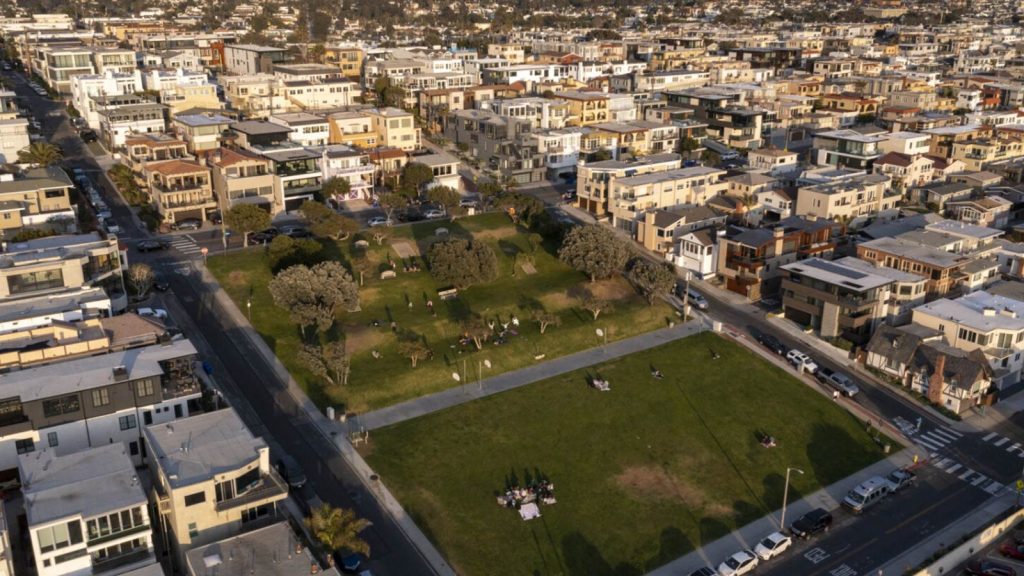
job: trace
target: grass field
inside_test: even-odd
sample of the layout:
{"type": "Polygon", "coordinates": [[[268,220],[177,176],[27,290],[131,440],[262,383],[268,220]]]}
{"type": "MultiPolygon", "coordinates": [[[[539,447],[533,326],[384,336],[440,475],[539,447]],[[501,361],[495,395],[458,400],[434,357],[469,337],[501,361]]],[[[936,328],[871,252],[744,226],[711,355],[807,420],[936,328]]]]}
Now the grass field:
{"type": "Polygon", "coordinates": [[[790,499],[799,498],[873,463],[883,455],[858,420],[796,379],[737,345],[708,332],[635,355],[500,394],[374,432],[365,453],[372,466],[461,575],[639,575],[780,507],[786,466],[796,466],[807,473],[792,477],[790,499]],[[494,499],[513,475],[523,485],[531,477],[546,476],[554,485],[558,504],[542,508],[543,517],[524,523],[515,511],[499,507],[494,499]],[[601,393],[586,386],[587,377],[598,374],[610,381],[611,392],[601,393]],[[757,442],[760,433],[775,435],[779,446],[767,450],[757,442]],[[662,381],[650,377],[652,365],[665,373],[662,381]],[[711,349],[721,356],[712,361],[711,349]]]}
{"type": "MultiPolygon", "coordinates": [[[[600,344],[595,330],[600,327],[612,341],[666,326],[673,317],[670,307],[661,303],[649,307],[621,277],[589,285],[584,276],[561,263],[555,255],[556,247],[550,243],[531,253],[527,232],[512,225],[504,214],[489,214],[444,222],[421,223],[393,229],[391,238],[381,247],[371,240],[359,312],[341,314],[332,338],[344,333],[352,367],[349,386],[328,388],[308,373],[295,358],[301,344],[299,329],[288,321],[287,313],[275,307],[266,287],[272,276],[262,247],[209,258],[208,266],[244,314],[251,290],[253,325],[317,405],[344,406],[347,411],[364,412],[455,386],[451,373],[459,372],[464,379],[475,380],[483,359],[490,360],[491,368],[480,373],[483,378],[532,364],[541,353],[548,359],[600,344]],[[425,255],[439,226],[490,243],[499,259],[500,278],[494,282],[461,291],[458,298],[444,303],[437,295],[439,287],[422,264],[419,272],[405,272],[395,246],[425,255]],[[498,347],[489,343],[479,352],[472,346],[459,345],[461,319],[473,313],[492,320],[508,322],[514,313],[520,320],[519,334],[498,347]],[[389,326],[393,319],[400,330],[411,330],[423,337],[434,353],[433,360],[419,362],[416,368],[398,353],[397,341],[389,326]],[[568,293],[582,285],[616,302],[614,311],[601,315],[596,323],[568,293]],[[539,334],[539,326],[529,320],[529,309],[540,306],[559,315],[562,324],[539,334]],[[398,278],[382,280],[378,273],[389,257],[398,264],[398,278]],[[528,274],[521,266],[512,271],[517,251],[521,262],[530,259],[536,272],[528,274]],[[427,299],[434,302],[434,316],[426,308],[427,299]]],[[[351,266],[352,242],[325,243],[325,252],[351,266]]]]}

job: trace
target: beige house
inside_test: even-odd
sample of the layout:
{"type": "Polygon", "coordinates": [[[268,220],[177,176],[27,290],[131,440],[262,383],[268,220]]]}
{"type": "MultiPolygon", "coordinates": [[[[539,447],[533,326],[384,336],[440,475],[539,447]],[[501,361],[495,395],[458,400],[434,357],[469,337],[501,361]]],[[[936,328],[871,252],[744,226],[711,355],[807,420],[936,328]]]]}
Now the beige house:
{"type": "Polygon", "coordinates": [[[210,155],[209,162],[211,168],[212,182],[218,205],[222,213],[239,204],[246,203],[256,203],[270,210],[274,202],[274,177],[272,171],[272,163],[269,159],[241,149],[222,148],[210,155]]]}
{"type": "Polygon", "coordinates": [[[579,164],[577,170],[577,206],[599,217],[605,215],[610,209],[609,200],[617,179],[677,169],[681,167],[682,161],[678,154],[660,154],[650,156],[631,162],[616,160],[599,161],[579,164]]]}
{"type": "Polygon", "coordinates": [[[149,134],[139,134],[126,139],[125,148],[129,167],[137,174],[141,174],[147,163],[178,159],[191,159],[186,142],[169,135],[160,133],[151,133],[149,134]]]}
{"type": "Polygon", "coordinates": [[[962,161],[966,170],[973,171],[979,171],[985,169],[989,164],[1000,161],[1019,157],[1024,155],[1024,142],[1018,139],[1010,138],[992,137],[994,138],[982,138],[953,142],[952,147],[951,159],[962,161]]]}
{"type": "Polygon", "coordinates": [[[153,425],[144,429],[153,492],[152,499],[156,502],[159,521],[166,531],[177,566],[182,568],[185,555],[189,550],[268,525],[278,517],[278,503],[288,497],[288,489],[271,464],[269,446],[250,432],[233,409],[228,408],[169,423],[153,425]]]}
{"type": "Polygon", "coordinates": [[[181,160],[170,160],[165,162],[151,163],[144,168],[143,175],[149,186],[151,199],[166,222],[176,223],[184,219],[193,219],[206,220],[208,211],[214,210],[217,206],[213,193],[209,169],[193,161],[181,160]]]}
{"type": "Polygon", "coordinates": [[[934,175],[934,160],[922,155],[913,156],[897,152],[888,152],[876,160],[873,165],[874,173],[889,176],[892,180],[893,186],[901,190],[906,190],[932,182],[934,175]]]}
{"type": "Polygon", "coordinates": [[[859,217],[865,217],[876,214],[881,211],[896,208],[901,195],[888,193],[889,177],[879,174],[866,174],[864,175],[833,182],[801,187],[797,193],[796,215],[809,215],[841,222],[849,222],[859,217]]]}
{"type": "Polygon", "coordinates": [[[398,148],[408,152],[420,148],[420,129],[416,126],[413,114],[397,108],[386,108],[369,110],[373,128],[377,136],[376,145],[381,146],[398,148]]]}
{"type": "Polygon", "coordinates": [[[609,205],[613,226],[635,233],[637,222],[644,220],[643,214],[648,211],[688,204],[702,206],[707,203],[708,199],[723,193],[728,189],[728,184],[720,179],[728,172],[716,168],[701,166],[694,166],[617,179],[612,186],[609,205]]]}
{"type": "Polygon", "coordinates": [[[556,93],[555,98],[566,101],[569,106],[569,115],[566,125],[575,126],[588,126],[609,121],[609,96],[599,92],[566,91],[556,93]]]}
{"type": "Polygon", "coordinates": [[[73,185],[65,172],[57,166],[46,168],[35,168],[16,175],[0,173],[0,240],[14,235],[24,228],[40,228],[55,227],[57,222],[69,225],[65,231],[74,231],[75,210],[70,198],[73,185]]]}

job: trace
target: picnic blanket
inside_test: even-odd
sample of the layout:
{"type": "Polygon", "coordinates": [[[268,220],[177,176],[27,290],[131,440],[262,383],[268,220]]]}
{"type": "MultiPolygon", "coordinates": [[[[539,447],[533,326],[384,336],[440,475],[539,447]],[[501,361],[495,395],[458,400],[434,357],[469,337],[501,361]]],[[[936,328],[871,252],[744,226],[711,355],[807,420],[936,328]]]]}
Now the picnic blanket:
{"type": "Polygon", "coordinates": [[[535,503],[526,503],[521,506],[519,510],[520,516],[526,521],[542,516],[541,515],[538,505],[535,503]]]}

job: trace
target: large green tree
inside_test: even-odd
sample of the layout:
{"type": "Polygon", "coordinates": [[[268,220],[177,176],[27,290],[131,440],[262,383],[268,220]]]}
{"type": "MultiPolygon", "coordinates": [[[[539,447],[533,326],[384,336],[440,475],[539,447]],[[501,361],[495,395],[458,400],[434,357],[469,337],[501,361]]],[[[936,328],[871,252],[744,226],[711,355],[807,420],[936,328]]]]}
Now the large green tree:
{"type": "Polygon", "coordinates": [[[426,196],[428,200],[441,206],[450,214],[458,207],[461,199],[459,192],[452,188],[447,186],[435,186],[427,189],[426,196]]]}
{"type": "Polygon", "coordinates": [[[416,162],[410,162],[403,167],[400,180],[402,192],[408,195],[413,196],[417,195],[422,186],[433,179],[433,172],[431,168],[424,164],[416,162]]]}
{"type": "Polygon", "coordinates": [[[459,238],[435,242],[428,250],[428,258],[431,273],[439,283],[462,288],[477,284],[493,281],[498,276],[497,258],[490,246],[482,242],[477,242],[459,238]]]}
{"type": "Polygon", "coordinates": [[[674,286],[676,277],[671,265],[664,263],[653,263],[642,257],[637,256],[630,262],[627,272],[627,277],[634,286],[647,300],[652,306],[658,296],[668,294],[674,286]]]}
{"type": "Polygon", "coordinates": [[[358,288],[347,271],[337,261],[325,261],[310,267],[300,264],[282,270],[267,284],[275,304],[288,312],[291,320],[299,326],[304,337],[307,326],[316,325],[320,331],[327,331],[333,326],[337,313],[343,310],[352,311],[357,310],[359,306],[358,288]]]}
{"type": "Polygon", "coordinates": [[[234,232],[243,235],[244,242],[244,246],[248,247],[249,233],[263,230],[269,228],[271,221],[271,217],[267,211],[254,204],[240,204],[231,208],[223,215],[225,224],[234,232]]]}
{"type": "Polygon", "coordinates": [[[560,259],[589,277],[591,282],[601,278],[608,278],[617,272],[621,271],[629,256],[629,246],[610,229],[595,224],[573,227],[565,236],[559,254],[560,259]]]}
{"type": "Polygon", "coordinates": [[[337,240],[342,240],[347,238],[358,230],[359,224],[353,219],[339,214],[329,207],[316,201],[308,200],[300,206],[300,211],[308,223],[311,231],[315,236],[327,237],[337,240]]]}

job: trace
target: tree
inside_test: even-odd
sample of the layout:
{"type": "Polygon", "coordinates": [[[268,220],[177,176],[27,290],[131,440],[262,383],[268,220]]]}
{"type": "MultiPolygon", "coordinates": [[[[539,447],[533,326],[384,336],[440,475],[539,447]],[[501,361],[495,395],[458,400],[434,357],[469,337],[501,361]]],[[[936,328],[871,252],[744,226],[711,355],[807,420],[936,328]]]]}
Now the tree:
{"type": "Polygon", "coordinates": [[[477,187],[477,192],[480,196],[482,200],[486,201],[494,199],[502,195],[504,190],[499,183],[491,181],[486,181],[478,184],[477,187]]]}
{"type": "Polygon", "coordinates": [[[603,311],[607,313],[614,311],[614,306],[611,301],[603,298],[600,298],[592,294],[590,294],[581,300],[581,307],[591,313],[595,322],[603,311]]]}
{"type": "Polygon", "coordinates": [[[267,255],[270,267],[274,272],[297,264],[312,265],[319,261],[319,254],[322,248],[319,242],[311,239],[295,239],[289,236],[282,234],[275,237],[267,247],[267,255]]]}
{"type": "Polygon", "coordinates": [[[385,240],[391,235],[391,229],[388,227],[376,227],[372,229],[372,236],[374,240],[378,246],[382,245],[385,240]]]}
{"type": "Polygon", "coordinates": [[[275,304],[288,312],[291,320],[300,326],[300,330],[305,338],[305,327],[315,324],[320,331],[327,331],[332,327],[337,313],[342,310],[353,311],[359,307],[358,289],[348,272],[337,261],[326,261],[315,265],[311,268],[300,264],[289,267],[276,274],[268,285],[275,304]]]}
{"type": "Polygon", "coordinates": [[[447,213],[451,214],[453,210],[459,206],[461,196],[458,191],[450,187],[444,186],[434,186],[427,190],[426,196],[429,201],[437,204],[443,207],[447,213]]]}
{"type": "Polygon", "coordinates": [[[261,231],[269,227],[271,222],[271,217],[267,211],[254,204],[249,204],[240,204],[228,210],[223,216],[224,222],[230,229],[236,233],[242,234],[244,239],[244,246],[248,247],[249,233],[261,231]]]}
{"type": "Polygon", "coordinates": [[[537,307],[531,313],[531,318],[539,324],[540,333],[544,334],[548,326],[559,326],[561,323],[561,318],[556,314],[537,307]]]}
{"type": "Polygon", "coordinates": [[[637,256],[631,262],[626,276],[634,286],[647,300],[649,304],[653,305],[657,296],[669,293],[675,284],[675,272],[668,263],[653,263],[642,257],[637,256]]]}
{"type": "Polygon", "coordinates": [[[466,336],[472,339],[477,350],[482,350],[483,342],[492,336],[493,330],[479,315],[475,314],[463,321],[462,326],[463,331],[466,336]]]}
{"type": "Polygon", "coordinates": [[[591,283],[600,278],[607,278],[621,270],[629,255],[629,247],[611,230],[595,224],[574,227],[566,234],[559,252],[559,258],[577,270],[589,276],[591,283]]]}
{"type": "Polygon", "coordinates": [[[46,167],[57,164],[63,160],[63,154],[57,146],[46,142],[39,141],[31,144],[18,152],[18,162],[24,164],[29,164],[41,167],[46,167]]]}
{"type": "Polygon", "coordinates": [[[396,209],[408,205],[409,199],[401,194],[393,192],[386,192],[378,195],[378,203],[385,212],[385,216],[389,222],[393,220],[393,214],[396,209]]]}
{"type": "Polygon", "coordinates": [[[702,152],[701,157],[701,163],[707,166],[716,166],[721,163],[721,156],[716,152],[710,149],[707,149],[702,152]]]}
{"type": "Polygon", "coordinates": [[[144,297],[152,287],[155,281],[155,276],[150,266],[142,263],[136,263],[129,267],[127,273],[129,282],[139,297],[144,297]]]}
{"type": "Polygon", "coordinates": [[[398,338],[399,352],[402,356],[410,359],[412,368],[415,368],[419,359],[428,357],[430,353],[430,349],[423,340],[422,336],[414,332],[406,330],[399,334],[398,338]]]}
{"type": "Polygon", "coordinates": [[[308,223],[313,234],[323,237],[327,237],[337,240],[344,240],[359,229],[359,224],[353,219],[339,214],[324,204],[311,200],[307,200],[301,205],[300,210],[308,223]]]}
{"type": "Polygon", "coordinates": [[[691,137],[684,137],[680,143],[680,150],[685,153],[693,152],[702,147],[701,141],[691,137]]]}
{"type": "Polygon", "coordinates": [[[339,197],[343,199],[347,197],[351,189],[351,184],[348,179],[344,178],[335,177],[329,179],[323,183],[322,193],[325,198],[335,198],[339,197]]]}
{"type": "Polygon", "coordinates": [[[332,386],[346,386],[350,367],[349,359],[346,353],[344,341],[335,341],[319,346],[304,344],[298,354],[298,360],[316,376],[324,379],[332,386]]]}
{"type": "Polygon", "coordinates": [[[339,550],[345,550],[369,556],[370,552],[370,546],[360,535],[370,524],[367,520],[358,518],[352,510],[334,507],[328,504],[323,504],[312,511],[312,515],[308,520],[308,525],[318,542],[331,554],[339,550]]]}
{"type": "Polygon", "coordinates": [[[428,250],[428,259],[431,273],[439,283],[464,288],[476,284],[493,281],[498,275],[497,258],[488,244],[459,238],[454,238],[434,243],[428,250]]]}
{"type": "Polygon", "coordinates": [[[403,193],[412,196],[417,195],[421,187],[425,184],[431,181],[434,177],[432,169],[428,166],[424,164],[416,162],[410,162],[402,168],[400,181],[403,193]]]}
{"type": "Polygon", "coordinates": [[[405,96],[405,90],[400,86],[393,85],[389,78],[378,78],[373,85],[373,90],[378,106],[383,107],[402,107],[405,96]]]}
{"type": "Polygon", "coordinates": [[[543,238],[541,234],[535,233],[531,233],[528,237],[528,241],[530,249],[530,254],[535,254],[542,245],[543,243],[543,238]]]}

